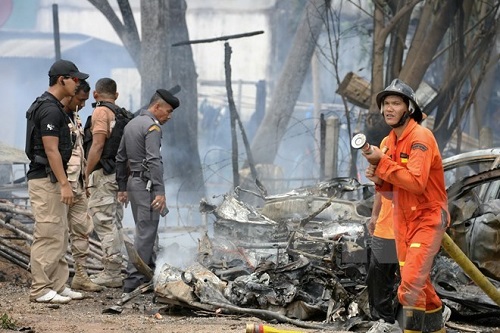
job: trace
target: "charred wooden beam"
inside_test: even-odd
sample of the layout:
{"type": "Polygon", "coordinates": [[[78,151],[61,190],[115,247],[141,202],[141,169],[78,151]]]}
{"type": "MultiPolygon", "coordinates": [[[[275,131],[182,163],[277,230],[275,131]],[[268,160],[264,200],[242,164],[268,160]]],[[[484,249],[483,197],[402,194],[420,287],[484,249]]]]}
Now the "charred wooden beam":
{"type": "Polygon", "coordinates": [[[214,42],[219,41],[226,41],[230,39],[234,39],[248,37],[257,35],[262,34],[265,32],[263,31],[256,31],[252,32],[239,34],[229,35],[213,38],[197,40],[191,40],[174,43],[173,42],[172,47],[195,44],[206,43],[214,42]]]}
{"type": "Polygon", "coordinates": [[[3,202],[4,203],[0,203],[0,211],[9,212],[11,213],[24,215],[33,219],[34,219],[33,215],[31,211],[31,210],[20,208],[16,207],[15,205],[11,203],[7,203],[3,202]]]}
{"type": "Polygon", "coordinates": [[[1,239],[0,237],[0,244],[20,253],[28,257],[30,256],[29,249],[27,248],[23,248],[20,246],[2,237],[1,239]]]}
{"type": "Polygon", "coordinates": [[[19,266],[26,270],[28,270],[28,266],[29,267],[27,263],[22,261],[11,255],[11,254],[0,249],[0,256],[1,256],[19,266]]]}
{"type": "Polygon", "coordinates": [[[26,264],[27,266],[29,263],[29,257],[15,251],[5,246],[1,245],[0,246],[0,250],[5,253],[18,260],[26,264]]]}

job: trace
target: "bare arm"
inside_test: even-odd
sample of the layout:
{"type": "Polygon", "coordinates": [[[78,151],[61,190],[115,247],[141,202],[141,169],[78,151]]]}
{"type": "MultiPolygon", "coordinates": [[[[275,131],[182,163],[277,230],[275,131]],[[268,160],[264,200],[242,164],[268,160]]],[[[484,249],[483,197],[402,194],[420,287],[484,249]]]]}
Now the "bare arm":
{"type": "Polygon", "coordinates": [[[93,139],[91,147],[88,154],[87,163],[87,167],[85,173],[85,177],[87,181],[90,174],[94,169],[99,162],[101,158],[106,139],[106,135],[102,133],[98,133],[93,135],[93,139]]]}
{"type": "Polygon", "coordinates": [[[59,183],[61,188],[61,202],[69,205],[73,205],[73,192],[70,184],[65,173],[62,160],[61,155],[58,148],[59,142],[59,138],[55,136],[43,136],[42,139],[45,150],[50,167],[55,176],[59,183]]]}
{"type": "Polygon", "coordinates": [[[379,214],[381,209],[381,194],[378,192],[376,192],[374,198],[374,202],[373,204],[371,217],[368,226],[368,231],[369,231],[371,235],[373,235],[378,217],[379,214]]]}

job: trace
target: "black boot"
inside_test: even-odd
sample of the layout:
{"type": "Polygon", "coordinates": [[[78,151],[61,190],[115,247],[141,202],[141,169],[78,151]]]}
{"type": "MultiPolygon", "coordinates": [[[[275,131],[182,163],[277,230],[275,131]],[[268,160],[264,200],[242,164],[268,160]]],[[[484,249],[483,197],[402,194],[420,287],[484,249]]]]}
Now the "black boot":
{"type": "Polygon", "coordinates": [[[427,311],[425,312],[425,316],[423,330],[424,333],[445,333],[446,329],[444,328],[443,311],[444,307],[442,307],[431,311],[427,311]]]}
{"type": "Polygon", "coordinates": [[[402,317],[403,323],[403,332],[411,331],[412,333],[423,332],[425,314],[425,310],[419,310],[411,307],[407,307],[403,306],[403,312],[402,317]]]}

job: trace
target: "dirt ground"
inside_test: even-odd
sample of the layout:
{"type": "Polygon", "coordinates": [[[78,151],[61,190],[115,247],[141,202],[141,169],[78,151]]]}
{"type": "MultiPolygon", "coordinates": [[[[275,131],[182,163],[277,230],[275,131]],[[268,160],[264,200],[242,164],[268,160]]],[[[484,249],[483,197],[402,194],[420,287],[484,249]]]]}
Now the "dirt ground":
{"type": "MultiPolygon", "coordinates": [[[[86,293],[86,299],[79,301],[73,301],[68,304],[60,305],[54,305],[34,303],[29,301],[29,292],[30,274],[25,270],[11,263],[0,256],[0,327],[5,327],[7,323],[14,324],[14,329],[0,329],[0,332],[13,332],[17,331],[37,333],[48,332],[68,333],[127,332],[153,333],[158,332],[182,333],[195,332],[225,333],[230,332],[245,332],[247,323],[263,323],[261,319],[245,316],[218,316],[206,313],[195,313],[177,309],[170,309],[163,303],[153,303],[153,293],[141,295],[124,304],[122,313],[101,313],[117,303],[121,296],[121,289],[108,289],[100,293],[86,293]]],[[[318,330],[298,328],[291,325],[264,323],[267,325],[284,330],[303,332],[321,332],[318,330]]]]}
{"type": "MultiPolygon", "coordinates": [[[[121,313],[104,313],[117,303],[121,296],[121,289],[108,289],[99,293],[85,293],[86,299],[78,301],[73,301],[68,304],[56,305],[33,303],[29,301],[29,296],[30,273],[0,256],[0,332],[20,332],[37,333],[50,332],[67,333],[130,332],[153,333],[159,332],[182,333],[198,332],[203,333],[211,333],[246,332],[246,323],[262,323],[286,333],[299,332],[316,332],[343,333],[339,331],[300,328],[293,325],[272,323],[268,323],[258,318],[246,316],[226,315],[216,315],[212,313],[194,312],[183,309],[169,308],[166,304],[154,302],[154,293],[149,293],[140,295],[123,305],[121,313]],[[13,329],[6,329],[9,323],[13,329]]],[[[500,328],[480,327],[449,322],[447,333],[466,332],[483,332],[500,333],[500,328]]],[[[365,332],[368,328],[359,328],[357,332],[365,332]]]]}

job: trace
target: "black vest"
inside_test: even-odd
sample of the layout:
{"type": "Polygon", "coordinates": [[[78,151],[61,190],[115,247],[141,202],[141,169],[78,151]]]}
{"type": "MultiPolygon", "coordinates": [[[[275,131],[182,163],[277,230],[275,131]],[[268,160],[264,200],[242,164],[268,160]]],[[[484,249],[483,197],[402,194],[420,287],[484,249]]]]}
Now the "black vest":
{"type": "MultiPolygon", "coordinates": [[[[41,132],[40,121],[37,110],[45,103],[54,103],[62,114],[66,117],[64,110],[60,107],[59,103],[53,96],[44,94],[36,99],[32,104],[26,113],[27,123],[25,153],[31,162],[42,164],[49,166],[46,153],[44,149],[41,132]]],[[[66,170],[68,162],[71,158],[74,141],[68,125],[61,125],[59,133],[59,143],[58,148],[61,155],[64,169],[66,170]]]]}
{"type": "MultiPolygon", "coordinates": [[[[100,101],[95,104],[96,107],[100,106],[104,106],[112,110],[115,116],[115,123],[110,136],[105,142],[99,163],[96,166],[93,171],[103,168],[104,170],[104,174],[111,174],[116,172],[116,164],[115,160],[116,156],[124,129],[128,122],[133,118],[133,114],[126,110],[112,103],[104,101],[100,101]]],[[[83,145],[86,159],[87,158],[92,144],[91,119],[92,116],[88,116],[84,129],[84,143],[83,145]]]]}

